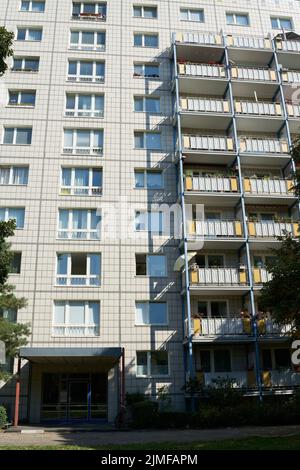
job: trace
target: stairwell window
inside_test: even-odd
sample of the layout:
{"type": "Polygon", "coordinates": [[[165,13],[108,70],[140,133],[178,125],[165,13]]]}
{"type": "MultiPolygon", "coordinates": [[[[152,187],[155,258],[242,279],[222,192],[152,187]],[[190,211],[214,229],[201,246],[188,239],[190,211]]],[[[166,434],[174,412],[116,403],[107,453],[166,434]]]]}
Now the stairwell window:
{"type": "Polygon", "coordinates": [[[96,287],[100,286],[100,277],[101,255],[96,253],[87,254],[85,253],[59,253],[57,256],[57,262],[56,285],[63,286],[83,286],[96,287]]]}
{"type": "Polygon", "coordinates": [[[70,38],[70,49],[88,51],[90,50],[95,51],[105,51],[106,41],[106,35],[105,31],[71,31],[70,38]]]}
{"type": "Polygon", "coordinates": [[[16,106],[35,107],[36,93],[35,91],[25,90],[21,91],[9,90],[9,94],[8,105],[11,106],[16,106]]]}
{"type": "Polygon", "coordinates": [[[100,239],[101,231],[101,216],[96,209],[59,209],[58,232],[58,238],[63,239],[70,239],[74,240],[79,239],[100,239]]]}
{"type": "Polygon", "coordinates": [[[27,185],[28,183],[28,174],[29,170],[28,167],[24,167],[12,166],[13,167],[5,166],[1,166],[0,169],[0,185],[27,185]]]}
{"type": "Polygon", "coordinates": [[[293,30],[293,22],[291,18],[281,17],[271,17],[271,23],[272,29],[278,29],[283,30],[281,29],[288,30],[293,30]]]}
{"type": "Polygon", "coordinates": [[[38,72],[39,68],[39,58],[23,57],[24,58],[18,57],[14,57],[13,61],[13,65],[11,70],[14,72],[21,72],[19,71],[26,72],[38,72]]]}
{"type": "Polygon", "coordinates": [[[136,131],[135,133],[134,131],[134,136],[135,148],[138,149],[156,150],[160,150],[161,148],[161,134],[158,132],[146,132],[148,131],[142,132],[136,131]]]}
{"type": "Polygon", "coordinates": [[[139,276],[160,277],[164,277],[167,275],[166,256],[164,255],[154,255],[140,254],[136,254],[136,275],[139,276]]]}
{"type": "Polygon", "coordinates": [[[150,232],[154,235],[162,235],[164,227],[164,213],[160,211],[155,212],[153,211],[135,211],[135,229],[137,232],[142,231],[150,232]]]}
{"type": "Polygon", "coordinates": [[[138,63],[134,64],[134,77],[153,78],[159,78],[159,65],[157,64],[143,64],[138,63]]]}
{"type": "Polygon", "coordinates": [[[180,17],[181,21],[190,21],[202,23],[204,22],[204,13],[203,9],[195,9],[181,8],[180,11],[180,17]]]}
{"type": "Polygon", "coordinates": [[[31,0],[33,1],[22,0],[21,3],[20,7],[20,11],[25,12],[25,11],[30,12],[36,12],[43,13],[45,10],[45,1],[39,1],[31,0]]]}
{"type": "Polygon", "coordinates": [[[103,83],[105,78],[105,63],[102,61],[83,61],[69,60],[68,67],[68,81],[73,81],[92,82],[103,83]]]}
{"type": "Polygon", "coordinates": [[[3,144],[12,145],[30,145],[32,140],[32,128],[13,128],[7,127],[4,129],[4,133],[3,144]]]}
{"type": "Polygon", "coordinates": [[[68,154],[96,155],[102,155],[103,149],[103,130],[91,129],[64,129],[64,140],[63,153],[68,154]]]}
{"type": "Polygon", "coordinates": [[[162,189],[164,185],[163,179],[163,175],[162,171],[152,170],[141,170],[137,169],[136,171],[135,169],[135,188],[138,189],[152,189],[150,190],[162,189]]]}
{"type": "Polygon", "coordinates": [[[66,98],[66,106],[65,115],[73,117],[93,117],[102,118],[104,115],[104,95],[98,94],[79,94],[67,93],[66,98]]]}
{"type": "Polygon", "coordinates": [[[135,17],[142,18],[153,19],[157,18],[157,7],[155,6],[150,6],[134,5],[133,8],[133,16],[135,17]]]}
{"type": "Polygon", "coordinates": [[[169,359],[167,351],[136,351],[136,377],[160,377],[169,375],[169,359]]]}
{"type": "Polygon", "coordinates": [[[52,336],[71,336],[82,337],[99,336],[100,318],[100,303],[92,301],[56,301],[54,304],[52,336]]]}
{"type": "Polygon", "coordinates": [[[61,189],[60,194],[63,195],[90,196],[102,196],[102,169],[98,168],[86,168],[78,167],[72,168],[64,167],[61,171],[61,189]]]}
{"type": "Polygon", "coordinates": [[[23,208],[16,208],[12,207],[6,208],[0,207],[0,221],[7,221],[11,219],[15,219],[16,223],[16,229],[23,229],[24,227],[25,209],[23,208]]]}
{"type": "Polygon", "coordinates": [[[159,48],[158,47],[159,45],[158,34],[152,34],[138,33],[134,33],[134,46],[139,47],[159,48]]]}
{"type": "Polygon", "coordinates": [[[250,24],[249,16],[248,13],[239,13],[229,12],[231,13],[226,13],[226,20],[228,25],[245,26],[249,26],[250,24]]]}
{"type": "Polygon", "coordinates": [[[18,27],[17,30],[16,40],[19,41],[33,41],[40,42],[42,39],[42,28],[24,28],[18,27]]]}
{"type": "Polygon", "coordinates": [[[135,321],[135,325],[167,325],[168,323],[167,306],[167,302],[148,302],[145,301],[141,302],[136,302],[135,307],[135,314],[136,312],[135,321]]]}
{"type": "Polygon", "coordinates": [[[161,112],[160,107],[160,98],[158,97],[138,96],[134,96],[134,111],[137,112],[144,112],[156,114],[161,112]]]}

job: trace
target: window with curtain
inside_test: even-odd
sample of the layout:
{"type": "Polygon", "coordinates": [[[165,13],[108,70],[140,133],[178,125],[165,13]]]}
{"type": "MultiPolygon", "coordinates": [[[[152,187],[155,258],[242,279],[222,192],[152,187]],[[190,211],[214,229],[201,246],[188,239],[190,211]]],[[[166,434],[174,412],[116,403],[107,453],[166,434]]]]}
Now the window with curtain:
{"type": "Polygon", "coordinates": [[[24,227],[25,209],[23,208],[2,208],[4,207],[0,208],[0,221],[7,221],[10,219],[15,219],[16,221],[16,228],[19,229],[23,229],[24,227]]]}
{"type": "Polygon", "coordinates": [[[55,336],[99,336],[100,316],[100,303],[93,301],[54,301],[53,322],[52,334],[55,336]]]}

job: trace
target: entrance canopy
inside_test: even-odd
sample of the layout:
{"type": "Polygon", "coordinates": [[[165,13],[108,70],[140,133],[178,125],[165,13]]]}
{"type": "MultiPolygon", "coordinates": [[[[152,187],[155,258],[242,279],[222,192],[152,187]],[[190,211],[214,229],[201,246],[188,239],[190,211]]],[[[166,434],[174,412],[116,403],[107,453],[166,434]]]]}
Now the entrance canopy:
{"type": "Polygon", "coordinates": [[[72,365],[96,364],[105,362],[106,365],[111,367],[118,361],[122,354],[122,348],[72,348],[62,347],[58,348],[48,347],[24,347],[20,349],[20,357],[28,360],[33,363],[40,364],[59,364],[72,365]]]}

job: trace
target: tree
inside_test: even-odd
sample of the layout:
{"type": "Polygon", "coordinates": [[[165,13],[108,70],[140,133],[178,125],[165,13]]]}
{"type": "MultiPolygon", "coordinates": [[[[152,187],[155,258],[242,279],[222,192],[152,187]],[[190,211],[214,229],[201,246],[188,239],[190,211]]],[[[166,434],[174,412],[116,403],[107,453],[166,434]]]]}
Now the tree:
{"type": "MultiPolygon", "coordinates": [[[[6,222],[2,221],[0,223],[0,311],[13,310],[20,309],[26,306],[26,299],[16,297],[14,293],[15,287],[7,282],[13,254],[10,250],[10,244],[5,240],[14,234],[15,226],[16,228],[15,220],[10,220],[6,222]]],[[[7,357],[14,357],[17,353],[19,347],[24,346],[27,342],[27,337],[30,333],[29,326],[25,324],[17,323],[13,323],[3,318],[0,318],[0,340],[5,342],[6,351],[7,357]]],[[[6,378],[6,375],[0,367],[0,378],[6,378]]]]}
{"type": "Polygon", "coordinates": [[[271,263],[267,264],[268,273],[271,273],[271,280],[264,284],[260,293],[259,306],[262,310],[269,311],[274,322],[280,325],[291,325],[292,329],[291,333],[295,335],[296,333],[300,332],[300,237],[294,239],[289,232],[285,232],[283,236],[278,239],[281,241],[280,248],[272,250],[274,255],[271,263]]]}
{"type": "Polygon", "coordinates": [[[12,56],[13,52],[12,48],[12,44],[14,37],[14,33],[6,30],[4,27],[0,27],[0,76],[4,74],[7,69],[7,65],[5,61],[9,56],[12,56]]]}

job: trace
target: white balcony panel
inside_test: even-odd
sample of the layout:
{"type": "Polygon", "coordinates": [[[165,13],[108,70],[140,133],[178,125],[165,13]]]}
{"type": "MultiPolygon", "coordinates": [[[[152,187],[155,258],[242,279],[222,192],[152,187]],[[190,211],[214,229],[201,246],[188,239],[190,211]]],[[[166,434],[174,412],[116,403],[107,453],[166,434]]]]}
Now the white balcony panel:
{"type": "MultiPolygon", "coordinates": [[[[234,67],[232,70],[232,77],[235,78],[243,80],[256,81],[274,81],[273,74],[271,74],[271,70],[270,69],[251,67],[234,67]]],[[[274,72],[275,73],[276,72],[272,70],[272,72],[274,72]]]]}
{"type": "Polygon", "coordinates": [[[192,176],[193,191],[216,192],[231,192],[231,183],[230,178],[226,177],[201,176],[192,176]]]}
{"type": "Polygon", "coordinates": [[[240,104],[241,110],[236,112],[239,114],[262,115],[265,116],[278,116],[278,112],[276,107],[277,103],[260,102],[252,101],[241,101],[240,104]]]}
{"type": "Polygon", "coordinates": [[[205,385],[215,386],[214,381],[214,380],[218,379],[222,379],[224,380],[229,379],[233,381],[233,386],[236,388],[246,388],[248,384],[247,379],[247,372],[243,371],[234,371],[232,372],[222,372],[208,373],[204,373],[204,377],[205,385]]]}
{"type": "Polygon", "coordinates": [[[229,42],[230,46],[243,48],[266,49],[266,39],[262,37],[240,36],[230,36],[229,38],[229,42]]]}
{"type": "Polygon", "coordinates": [[[293,228],[294,228],[292,223],[282,222],[277,222],[269,221],[271,222],[263,221],[257,221],[259,222],[255,222],[255,232],[257,237],[273,238],[284,235],[283,234],[284,229],[285,230],[289,232],[293,233],[293,228]]]}
{"type": "Polygon", "coordinates": [[[225,76],[225,70],[224,66],[213,65],[207,64],[186,64],[182,67],[179,66],[179,73],[185,72],[184,73],[185,75],[194,76],[204,77],[219,78],[224,78],[225,76]]]}
{"type": "Polygon", "coordinates": [[[198,272],[199,280],[199,284],[210,285],[239,285],[239,273],[238,269],[234,268],[221,268],[215,267],[217,268],[199,268],[198,272]]]}
{"type": "Polygon", "coordinates": [[[282,195],[286,195],[290,194],[289,189],[289,180],[281,179],[277,179],[249,178],[250,191],[245,190],[245,192],[250,192],[250,193],[255,194],[282,195]]]}
{"type": "Polygon", "coordinates": [[[235,237],[235,221],[223,221],[215,220],[217,221],[210,220],[212,221],[195,221],[196,236],[197,235],[208,237],[235,237]]]}
{"type": "Polygon", "coordinates": [[[243,334],[243,323],[241,319],[235,318],[206,318],[201,320],[201,335],[230,335],[243,334]]]}
{"type": "Polygon", "coordinates": [[[225,100],[221,100],[189,97],[187,98],[181,98],[181,108],[183,111],[204,112],[210,112],[221,113],[228,112],[229,108],[229,103],[225,100]]]}

